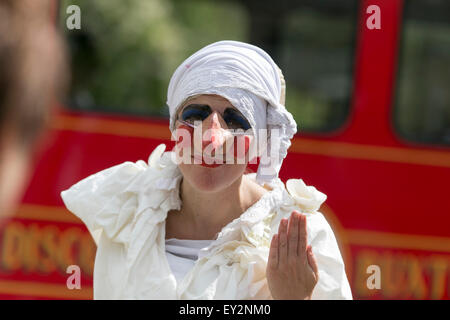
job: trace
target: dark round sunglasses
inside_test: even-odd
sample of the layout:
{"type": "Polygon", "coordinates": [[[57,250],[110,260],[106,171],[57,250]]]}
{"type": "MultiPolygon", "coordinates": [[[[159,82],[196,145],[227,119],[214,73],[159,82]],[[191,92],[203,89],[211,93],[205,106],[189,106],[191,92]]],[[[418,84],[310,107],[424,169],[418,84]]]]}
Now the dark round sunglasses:
{"type": "MultiPolygon", "coordinates": [[[[200,121],[204,121],[212,112],[212,111],[209,105],[201,104],[190,104],[184,108],[179,117],[180,122],[184,123],[194,128],[196,122],[200,121]]],[[[226,108],[224,112],[221,116],[227,125],[229,129],[236,130],[241,129],[245,131],[251,128],[250,124],[244,116],[240,112],[235,109],[231,108],[226,108]]]]}

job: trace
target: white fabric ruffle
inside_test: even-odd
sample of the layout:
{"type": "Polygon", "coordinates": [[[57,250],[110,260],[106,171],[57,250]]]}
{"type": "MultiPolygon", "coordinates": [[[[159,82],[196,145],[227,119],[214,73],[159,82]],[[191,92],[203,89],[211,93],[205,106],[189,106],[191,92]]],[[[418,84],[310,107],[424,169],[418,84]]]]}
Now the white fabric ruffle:
{"type": "MultiPolygon", "coordinates": [[[[164,152],[166,145],[159,145],[151,155],[148,161],[126,162],[101,171],[82,180],[60,194],[67,208],[84,222],[98,245],[94,271],[94,299],[271,299],[265,274],[271,237],[275,233],[282,218],[288,218],[293,209],[302,212],[307,216],[308,239],[318,263],[319,271],[319,280],[313,292],[312,299],[353,299],[345,271],[344,264],[333,232],[323,215],[317,210],[326,198],[324,194],[298,180],[288,180],[290,194],[279,178],[268,185],[271,189],[239,217],[226,225],[208,247],[202,250],[194,266],[178,284],[171,271],[165,253],[165,220],[169,210],[182,208],[179,196],[179,187],[182,176],[176,164],[172,162],[172,152],[164,152]]],[[[250,178],[255,179],[255,174],[250,174],[250,178]]]]}

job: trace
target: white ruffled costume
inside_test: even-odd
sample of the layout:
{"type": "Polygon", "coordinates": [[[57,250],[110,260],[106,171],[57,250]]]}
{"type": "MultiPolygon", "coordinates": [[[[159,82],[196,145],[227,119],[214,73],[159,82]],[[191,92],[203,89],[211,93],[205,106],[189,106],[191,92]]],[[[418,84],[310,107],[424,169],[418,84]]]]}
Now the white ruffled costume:
{"type": "MultiPolygon", "coordinates": [[[[84,222],[94,238],[97,246],[94,274],[94,299],[272,299],[265,274],[271,237],[277,232],[281,218],[288,218],[294,209],[306,214],[307,219],[308,241],[317,260],[319,271],[319,280],[313,291],[312,299],[353,299],[346,275],[343,261],[333,232],[323,215],[317,211],[326,198],[324,194],[298,180],[290,179],[285,185],[278,178],[266,186],[271,189],[258,201],[241,215],[223,228],[216,239],[202,252],[193,267],[178,284],[170,268],[165,253],[165,220],[170,209],[180,209],[179,188],[182,176],[177,166],[171,159],[171,152],[165,152],[165,145],[159,145],[147,161],[125,162],[94,174],[80,181],[60,194],[67,208],[84,222]]],[[[250,174],[251,179],[255,179],[255,174],[250,174]]]]}

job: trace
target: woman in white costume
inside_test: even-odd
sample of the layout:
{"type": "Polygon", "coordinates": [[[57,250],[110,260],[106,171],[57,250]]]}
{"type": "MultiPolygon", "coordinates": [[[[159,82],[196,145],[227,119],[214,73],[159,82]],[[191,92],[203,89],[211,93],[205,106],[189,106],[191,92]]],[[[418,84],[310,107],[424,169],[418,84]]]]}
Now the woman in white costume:
{"type": "Polygon", "coordinates": [[[165,152],[165,145],[161,145],[152,152],[148,161],[126,162],[109,168],[85,178],[61,193],[65,205],[86,224],[97,245],[94,273],[94,299],[353,299],[343,261],[333,232],[323,215],[318,210],[327,197],[300,179],[289,179],[285,185],[277,176],[296,129],[296,122],[284,106],[285,84],[281,71],[266,52],[250,44],[234,41],[219,41],[203,48],[184,61],[174,73],[169,84],[167,102],[170,112],[170,128],[177,142],[174,151],[165,152]],[[251,149],[260,160],[257,173],[246,174],[247,163],[251,160],[251,149]],[[243,148],[229,148],[229,141],[238,142],[243,148]],[[190,135],[179,135],[183,129],[190,135]],[[228,162],[230,153],[231,159],[243,161],[228,162]],[[195,140],[200,135],[200,145],[195,140]],[[263,147],[254,149],[255,144],[263,147]]]}

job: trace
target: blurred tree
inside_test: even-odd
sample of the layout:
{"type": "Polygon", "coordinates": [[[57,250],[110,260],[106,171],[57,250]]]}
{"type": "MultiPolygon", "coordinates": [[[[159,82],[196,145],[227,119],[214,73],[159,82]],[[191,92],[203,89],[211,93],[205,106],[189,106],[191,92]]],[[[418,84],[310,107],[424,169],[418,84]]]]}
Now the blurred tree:
{"type": "MultiPolygon", "coordinates": [[[[66,30],[71,49],[74,74],[70,106],[79,109],[122,112],[137,114],[167,116],[168,111],[165,105],[168,82],[176,67],[191,54],[208,44],[221,40],[236,40],[248,42],[261,47],[269,53],[282,69],[287,82],[286,106],[293,114],[302,130],[317,131],[333,130],[341,125],[348,114],[352,77],[352,64],[356,18],[356,0],[338,4],[331,0],[278,0],[275,6],[272,0],[219,0],[145,0],[64,0],[61,7],[62,17],[66,17],[65,10],[68,5],[75,4],[80,7],[82,15],[81,30],[66,30]]],[[[65,27],[65,20],[60,24],[65,27]]]]}
{"type": "Polygon", "coordinates": [[[74,73],[72,88],[72,106],[79,109],[92,109],[110,111],[121,111],[126,110],[130,113],[143,114],[164,115],[166,111],[165,105],[168,82],[175,69],[186,57],[205,45],[224,38],[244,41],[246,28],[244,12],[238,7],[225,3],[219,6],[209,1],[183,1],[149,0],[145,1],[135,0],[100,0],[96,1],[84,0],[67,0],[62,3],[62,18],[66,19],[65,8],[73,3],[80,7],[82,16],[82,30],[65,30],[71,48],[74,73]]]}

